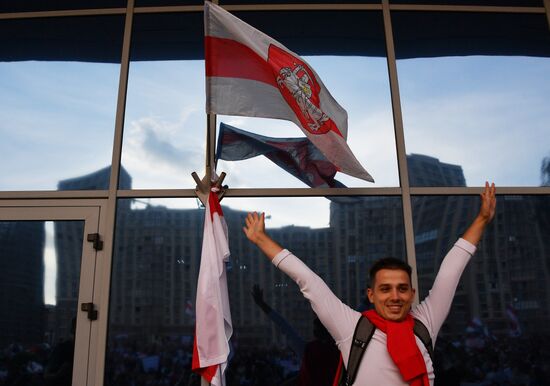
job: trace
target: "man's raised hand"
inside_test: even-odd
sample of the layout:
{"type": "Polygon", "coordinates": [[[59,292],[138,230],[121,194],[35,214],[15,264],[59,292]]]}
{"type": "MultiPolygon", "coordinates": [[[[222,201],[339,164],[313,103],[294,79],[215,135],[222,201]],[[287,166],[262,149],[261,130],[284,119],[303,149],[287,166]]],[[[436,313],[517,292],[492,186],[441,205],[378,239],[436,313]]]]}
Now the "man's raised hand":
{"type": "Polygon", "coordinates": [[[496,197],[495,192],[496,190],[494,182],[490,185],[486,180],[484,191],[480,195],[481,201],[481,205],[479,215],[486,223],[490,223],[494,217],[495,213],[496,205],[496,197]]]}
{"type": "Polygon", "coordinates": [[[257,212],[249,212],[245,219],[245,225],[243,230],[247,238],[253,243],[258,246],[263,253],[271,260],[282,250],[282,247],[270,238],[265,231],[265,213],[258,214],[257,212]]]}
{"type": "Polygon", "coordinates": [[[480,211],[468,229],[467,229],[462,237],[474,245],[478,244],[483,234],[486,227],[491,221],[495,215],[496,203],[496,196],[495,194],[496,190],[494,182],[490,185],[486,181],[484,191],[480,194],[481,202],[480,211]]]}
{"type": "Polygon", "coordinates": [[[258,244],[262,236],[265,235],[265,213],[262,212],[259,216],[257,212],[249,212],[245,220],[245,225],[243,228],[244,233],[249,240],[255,244],[258,244]]]}

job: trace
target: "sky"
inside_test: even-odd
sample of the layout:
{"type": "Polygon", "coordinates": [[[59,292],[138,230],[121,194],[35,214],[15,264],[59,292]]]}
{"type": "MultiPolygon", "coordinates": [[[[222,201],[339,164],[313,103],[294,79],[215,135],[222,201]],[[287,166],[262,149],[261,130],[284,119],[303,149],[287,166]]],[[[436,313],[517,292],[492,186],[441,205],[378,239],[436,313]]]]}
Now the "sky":
{"type": "MultiPolygon", "coordinates": [[[[477,57],[417,59],[397,61],[407,153],[426,154],[463,167],[468,186],[477,186],[488,178],[503,186],[536,186],[540,184],[540,166],[542,159],[550,154],[548,96],[550,92],[550,60],[545,58],[507,57],[477,57]]],[[[40,62],[0,63],[0,150],[8,162],[1,163],[0,190],[28,190],[55,189],[59,180],[80,176],[102,168],[110,163],[114,128],[119,66],[114,64],[40,62]]],[[[134,188],[193,188],[194,183],[190,176],[193,170],[203,175],[205,130],[203,61],[171,61],[167,62],[133,62],[130,68],[122,162],[132,177],[134,188]]],[[[362,164],[374,176],[375,184],[338,174],[337,179],[349,186],[398,187],[398,179],[389,84],[385,59],[356,57],[310,57],[306,58],[336,99],[349,112],[348,143],[362,164]]],[[[302,183],[262,158],[238,162],[222,162],[219,167],[228,173],[226,181],[230,187],[305,187],[302,183]]],[[[291,122],[269,119],[219,116],[218,120],[249,131],[276,137],[302,137],[301,131],[291,122]]]]}
{"type": "MultiPolygon", "coordinates": [[[[407,152],[433,156],[444,162],[462,166],[468,186],[480,186],[487,178],[500,186],[539,186],[541,160],[550,154],[550,109],[547,104],[550,93],[550,58],[476,56],[402,60],[397,62],[407,152]]],[[[0,63],[0,151],[3,156],[0,165],[0,190],[30,190],[55,189],[59,180],[86,175],[110,164],[115,120],[119,66],[115,64],[32,62],[0,63]]],[[[191,172],[204,173],[205,112],[204,65],[203,61],[171,61],[167,62],[132,62],[130,68],[122,159],[122,164],[133,178],[133,187],[140,189],[194,188],[191,172]]],[[[398,176],[387,66],[384,58],[352,57],[306,57],[332,95],[348,112],[348,143],[353,152],[375,180],[373,184],[338,173],[336,178],[350,187],[398,187],[398,176]]],[[[328,226],[329,201],[323,198],[306,199],[286,198],[245,199],[227,198],[223,204],[242,210],[260,210],[270,214],[269,226],[276,227],[290,224],[317,227],[328,226]]],[[[305,187],[302,183],[263,158],[237,162],[220,162],[219,170],[228,173],[225,183],[234,188],[305,187]]],[[[298,137],[303,135],[293,123],[271,119],[219,116],[217,120],[249,131],[275,137],[298,137]]],[[[151,204],[175,207],[197,207],[194,199],[155,199],[151,204]]],[[[46,255],[46,270],[52,272],[52,247],[50,243],[46,255]]]]}

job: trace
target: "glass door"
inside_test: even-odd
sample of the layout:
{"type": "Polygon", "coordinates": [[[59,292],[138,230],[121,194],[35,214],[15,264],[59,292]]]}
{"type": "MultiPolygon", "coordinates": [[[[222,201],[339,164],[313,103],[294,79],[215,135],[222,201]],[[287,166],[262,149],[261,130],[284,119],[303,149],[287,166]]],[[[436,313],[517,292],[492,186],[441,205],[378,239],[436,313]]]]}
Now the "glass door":
{"type": "Polygon", "coordinates": [[[96,255],[101,246],[98,242],[100,206],[58,206],[32,207],[26,202],[23,207],[13,203],[0,207],[0,311],[0,351],[4,353],[0,358],[0,385],[66,386],[86,386],[90,353],[92,324],[97,320],[97,308],[94,304],[93,296],[96,255]]]}

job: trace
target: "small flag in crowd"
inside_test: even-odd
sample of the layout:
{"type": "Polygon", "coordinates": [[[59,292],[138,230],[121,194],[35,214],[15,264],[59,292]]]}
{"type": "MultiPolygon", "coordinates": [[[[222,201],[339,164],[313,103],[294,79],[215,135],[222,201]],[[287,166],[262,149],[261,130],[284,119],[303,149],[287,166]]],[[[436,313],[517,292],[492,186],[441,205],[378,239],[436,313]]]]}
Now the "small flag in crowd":
{"type": "Polygon", "coordinates": [[[518,337],[522,335],[522,331],[516,311],[512,305],[508,305],[506,308],[506,314],[509,320],[509,335],[512,337],[518,337]]]}
{"type": "Polygon", "coordinates": [[[187,300],[186,302],[185,309],[185,314],[190,317],[190,318],[195,319],[195,313],[193,304],[191,300],[187,300]]]}
{"type": "Polygon", "coordinates": [[[345,185],[334,179],[337,170],[311,142],[308,138],[273,138],[255,134],[221,123],[219,132],[216,156],[216,160],[220,159],[228,161],[234,161],[243,160],[263,155],[283,169],[311,187],[322,188],[345,187],[345,185]]]}
{"type": "Polygon", "coordinates": [[[347,113],[336,101],[325,87],[320,78],[304,60],[275,40],[229,13],[219,6],[206,1],[204,7],[205,29],[206,99],[208,113],[273,118],[289,120],[297,124],[310,140],[340,172],[369,181],[374,181],[370,175],[361,165],[347,144],[347,113]]]}
{"type": "Polygon", "coordinates": [[[204,232],[198,281],[197,287],[195,336],[192,365],[193,371],[200,374],[205,380],[215,386],[225,386],[225,377],[224,373],[227,366],[229,351],[229,340],[232,334],[232,325],[229,304],[225,263],[228,261],[229,255],[228,236],[227,227],[219,201],[215,192],[210,192],[205,212],[204,232]]]}

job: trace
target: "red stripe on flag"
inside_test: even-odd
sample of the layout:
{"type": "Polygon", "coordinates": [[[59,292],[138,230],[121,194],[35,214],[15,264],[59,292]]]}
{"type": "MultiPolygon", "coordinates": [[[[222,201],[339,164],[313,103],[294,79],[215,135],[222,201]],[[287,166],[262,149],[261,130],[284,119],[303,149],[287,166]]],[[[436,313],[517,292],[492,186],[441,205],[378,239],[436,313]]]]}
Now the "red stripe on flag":
{"type": "Polygon", "coordinates": [[[271,68],[265,60],[248,47],[234,40],[214,37],[210,36],[205,36],[206,66],[206,76],[213,77],[219,77],[240,78],[259,81],[277,87],[276,78],[271,68]]]}
{"type": "Polygon", "coordinates": [[[201,367],[199,362],[199,358],[197,344],[197,339],[195,334],[193,349],[192,366],[192,371],[198,374],[204,378],[204,379],[210,383],[216,374],[219,365],[214,365],[205,367],[201,367]]]}
{"type": "Polygon", "coordinates": [[[223,216],[223,212],[216,193],[214,192],[210,192],[209,197],[209,201],[210,215],[213,222],[213,217],[216,212],[220,217],[223,216]]]}

